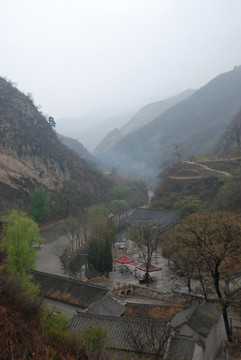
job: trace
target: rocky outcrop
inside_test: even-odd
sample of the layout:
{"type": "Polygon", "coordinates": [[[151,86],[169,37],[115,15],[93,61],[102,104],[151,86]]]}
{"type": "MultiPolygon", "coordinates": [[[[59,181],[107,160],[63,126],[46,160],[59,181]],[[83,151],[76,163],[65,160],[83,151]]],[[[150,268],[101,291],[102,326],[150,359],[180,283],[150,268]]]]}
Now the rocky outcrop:
{"type": "MultiPolygon", "coordinates": [[[[85,200],[88,205],[94,202],[103,200],[110,186],[110,182],[106,179],[102,173],[60,142],[55,132],[51,127],[47,120],[37,109],[30,98],[19,91],[11,84],[11,83],[0,77],[0,179],[1,199],[8,199],[12,188],[16,197],[18,193],[20,197],[28,198],[30,193],[38,186],[43,186],[50,196],[54,196],[56,202],[61,198],[57,194],[63,195],[63,188],[71,190],[71,184],[84,184],[85,188],[85,200]]],[[[82,191],[75,186],[75,192],[82,191]]],[[[76,198],[80,194],[74,194],[76,198]]]]}

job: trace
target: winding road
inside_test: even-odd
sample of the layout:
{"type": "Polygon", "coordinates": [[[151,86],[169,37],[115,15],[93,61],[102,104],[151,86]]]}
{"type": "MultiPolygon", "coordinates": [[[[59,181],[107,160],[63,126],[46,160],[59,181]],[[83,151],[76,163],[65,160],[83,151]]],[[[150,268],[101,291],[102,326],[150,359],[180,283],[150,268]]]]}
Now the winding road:
{"type": "Polygon", "coordinates": [[[209,171],[216,172],[220,173],[226,176],[233,176],[230,173],[223,171],[215,169],[209,168],[208,166],[194,162],[190,161],[183,161],[183,163],[185,163],[198,166],[204,168],[204,169],[209,171]]]}

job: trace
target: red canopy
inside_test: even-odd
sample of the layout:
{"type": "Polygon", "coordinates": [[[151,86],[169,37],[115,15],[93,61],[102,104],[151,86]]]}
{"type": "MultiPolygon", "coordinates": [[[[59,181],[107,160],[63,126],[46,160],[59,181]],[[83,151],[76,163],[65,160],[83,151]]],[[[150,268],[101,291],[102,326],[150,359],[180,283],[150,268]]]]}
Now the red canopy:
{"type": "Polygon", "coordinates": [[[122,256],[122,257],[116,260],[115,261],[121,264],[126,264],[135,262],[134,261],[134,260],[126,256],[122,256]]]}
{"type": "MultiPolygon", "coordinates": [[[[162,270],[162,267],[155,267],[154,265],[150,264],[148,270],[148,272],[152,272],[162,270]]],[[[144,263],[140,265],[135,267],[136,268],[140,270],[145,271],[147,270],[146,263],[144,263]]]]}

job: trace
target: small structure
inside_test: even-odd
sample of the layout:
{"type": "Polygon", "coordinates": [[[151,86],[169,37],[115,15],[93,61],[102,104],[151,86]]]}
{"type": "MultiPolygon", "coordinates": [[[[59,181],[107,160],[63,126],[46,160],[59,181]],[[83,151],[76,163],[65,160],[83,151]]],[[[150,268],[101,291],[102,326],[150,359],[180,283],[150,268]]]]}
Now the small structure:
{"type": "Polygon", "coordinates": [[[167,323],[159,320],[155,320],[136,318],[129,318],[121,317],[121,318],[110,316],[103,316],[83,313],[79,313],[73,317],[69,330],[73,333],[78,334],[82,332],[86,325],[92,324],[94,326],[99,326],[107,330],[107,334],[109,341],[108,347],[113,350],[131,352],[137,352],[137,347],[143,347],[147,353],[152,354],[153,352],[153,348],[156,344],[157,339],[161,337],[167,326],[167,323]],[[149,340],[151,339],[155,340],[155,345],[149,340]]]}
{"type": "Polygon", "coordinates": [[[217,309],[214,304],[208,303],[207,302],[202,304],[197,304],[190,308],[176,314],[172,320],[171,324],[177,335],[171,340],[169,352],[170,352],[169,360],[176,360],[177,358],[183,360],[213,360],[220,346],[223,339],[223,320],[220,313],[217,309]]]}
{"type": "MultiPolygon", "coordinates": [[[[148,272],[153,272],[162,270],[162,267],[155,267],[154,265],[150,264],[148,268],[148,272]]],[[[145,263],[142,264],[135,267],[135,268],[146,272],[147,270],[147,264],[145,263]]]]}
{"type": "Polygon", "coordinates": [[[120,249],[124,249],[125,247],[126,242],[127,238],[123,235],[119,236],[118,238],[116,238],[115,242],[117,247],[120,249]]]}
{"type": "Polygon", "coordinates": [[[123,265],[125,264],[129,264],[134,262],[136,261],[126,256],[122,256],[122,257],[114,261],[117,262],[123,265]]]}
{"type": "Polygon", "coordinates": [[[155,267],[154,265],[150,264],[149,263],[149,267],[146,263],[144,263],[140,265],[135,267],[135,268],[140,270],[145,271],[145,275],[144,278],[139,280],[139,283],[143,284],[144,283],[151,282],[154,280],[150,277],[149,273],[151,272],[158,271],[162,270],[162,267],[155,267]]]}
{"type": "MultiPolygon", "coordinates": [[[[152,345],[150,339],[154,339],[155,345],[169,327],[168,340],[165,344],[166,348],[166,355],[165,359],[172,360],[213,360],[221,344],[223,337],[222,331],[223,327],[221,314],[213,304],[206,303],[196,305],[182,311],[182,307],[175,307],[160,309],[157,320],[150,319],[150,308],[154,305],[148,305],[148,316],[143,318],[143,310],[146,314],[145,304],[131,304],[132,310],[130,314],[126,314],[128,317],[103,316],[86,313],[79,313],[73,317],[70,327],[70,332],[78,334],[89,324],[96,326],[100,326],[106,329],[109,341],[109,348],[117,351],[136,352],[138,347],[134,346],[139,342],[145,354],[154,354],[152,345]]],[[[156,313],[157,308],[154,308],[152,315],[156,313]]]]}
{"type": "Polygon", "coordinates": [[[109,315],[113,315],[118,317],[123,315],[126,309],[124,305],[125,301],[102,286],[91,284],[81,281],[41,272],[33,270],[30,271],[35,281],[40,287],[40,295],[48,306],[56,306],[71,319],[77,312],[86,311],[92,312],[96,314],[109,315]]]}
{"type": "Polygon", "coordinates": [[[123,235],[119,236],[118,238],[116,238],[115,242],[120,243],[124,242],[128,239],[123,235]]]}
{"type": "Polygon", "coordinates": [[[170,226],[175,225],[180,218],[180,216],[168,210],[162,210],[147,208],[138,208],[136,209],[135,209],[131,216],[130,216],[125,219],[125,223],[131,226],[139,223],[149,221],[147,222],[158,223],[163,229],[163,231],[167,230],[170,226]]]}

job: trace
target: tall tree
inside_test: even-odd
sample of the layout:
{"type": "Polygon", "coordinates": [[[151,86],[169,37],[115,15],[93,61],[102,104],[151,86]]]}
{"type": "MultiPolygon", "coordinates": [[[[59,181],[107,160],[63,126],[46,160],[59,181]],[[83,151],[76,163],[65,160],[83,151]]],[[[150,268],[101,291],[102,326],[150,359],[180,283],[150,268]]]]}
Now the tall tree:
{"type": "Polygon", "coordinates": [[[87,233],[87,231],[86,226],[87,228],[86,209],[82,208],[75,217],[71,216],[70,215],[64,223],[62,228],[63,228],[64,233],[70,242],[72,253],[76,250],[80,248],[82,244],[86,241],[87,233]]]}
{"type": "Polygon", "coordinates": [[[103,246],[101,242],[96,239],[92,239],[89,245],[88,252],[87,256],[88,264],[93,266],[95,270],[101,273],[103,272],[102,263],[103,246]]]}
{"type": "Polygon", "coordinates": [[[187,287],[190,294],[194,290],[191,285],[192,279],[199,279],[200,283],[204,297],[207,301],[207,292],[206,288],[207,282],[204,276],[205,270],[203,262],[198,252],[193,249],[191,250],[184,244],[176,238],[175,234],[171,228],[165,236],[165,239],[162,245],[163,256],[169,260],[174,264],[174,269],[182,275],[179,279],[179,282],[183,282],[187,287]]]}
{"type": "MultiPolygon", "coordinates": [[[[235,270],[240,268],[241,262],[241,221],[240,216],[231,212],[223,211],[207,212],[191,214],[175,227],[173,235],[177,241],[181,242],[188,252],[190,256],[190,260],[193,258],[194,254],[198,254],[204,266],[204,271],[208,272],[212,281],[212,286],[216,293],[222,312],[228,341],[232,341],[232,331],[229,324],[228,317],[228,307],[230,303],[232,293],[226,295],[221,286],[221,280],[226,277],[232,274],[235,270]]],[[[175,248],[174,251],[179,250],[175,248]]]]}
{"type": "Polygon", "coordinates": [[[103,205],[96,205],[91,207],[90,207],[88,211],[87,217],[89,228],[89,233],[91,237],[98,239],[102,241],[106,238],[106,237],[115,239],[114,238],[116,231],[115,225],[109,216],[109,212],[107,208],[103,205]]]}
{"type": "Polygon", "coordinates": [[[30,268],[34,268],[35,264],[36,254],[33,244],[39,244],[41,240],[39,233],[38,225],[30,218],[24,213],[13,210],[8,217],[3,218],[4,228],[4,234],[1,243],[1,248],[6,254],[6,263],[7,269],[17,275],[23,275],[26,269],[30,268]]]}
{"type": "Polygon", "coordinates": [[[43,187],[39,187],[35,189],[31,196],[31,205],[30,212],[34,220],[38,222],[42,220],[44,216],[48,214],[49,210],[49,200],[45,191],[43,187]]]}
{"type": "Polygon", "coordinates": [[[129,232],[129,237],[135,244],[139,253],[140,259],[145,263],[146,269],[145,275],[146,279],[147,286],[149,285],[148,282],[149,277],[148,274],[154,252],[156,251],[161,242],[162,236],[161,237],[162,227],[158,223],[154,224],[149,222],[142,222],[132,227],[129,232]]]}
{"type": "Polygon", "coordinates": [[[112,270],[113,263],[112,252],[112,246],[111,241],[107,238],[106,237],[103,250],[102,263],[103,272],[106,272],[108,278],[109,272],[113,271],[112,270]]]}

